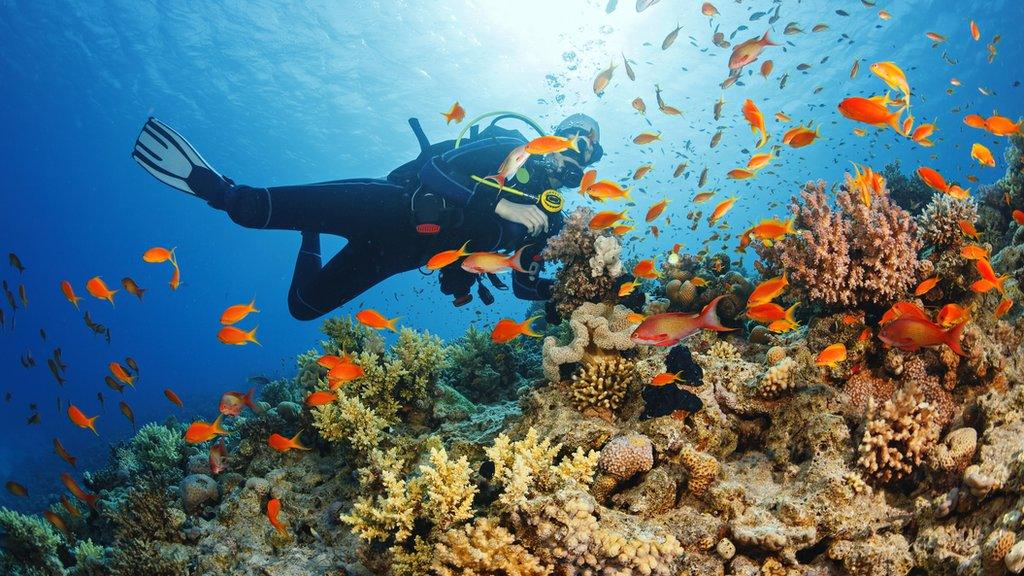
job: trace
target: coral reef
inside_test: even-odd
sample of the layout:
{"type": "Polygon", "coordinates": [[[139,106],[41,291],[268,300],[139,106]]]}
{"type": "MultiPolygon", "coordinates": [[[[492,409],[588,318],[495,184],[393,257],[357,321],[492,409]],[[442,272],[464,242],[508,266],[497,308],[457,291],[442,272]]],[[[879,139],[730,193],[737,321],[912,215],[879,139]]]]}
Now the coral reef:
{"type": "Polygon", "coordinates": [[[787,271],[794,300],[813,302],[832,307],[856,307],[866,304],[885,305],[901,297],[915,284],[919,264],[917,252],[922,246],[917,234],[917,226],[908,213],[893,203],[885,191],[873,197],[870,207],[864,204],[845,188],[838,192],[836,198],[838,209],[833,209],[827,200],[824,182],[806,185],[799,198],[794,197],[788,207],[795,217],[799,232],[782,238],[771,247],[755,245],[759,255],[770,271],[787,271]]]}
{"type": "Polygon", "coordinates": [[[921,464],[926,454],[937,440],[939,427],[934,421],[934,411],[915,387],[898,390],[894,397],[883,404],[880,410],[876,410],[873,400],[869,400],[865,430],[858,450],[860,455],[858,462],[870,475],[884,483],[903,478],[921,464]]]}
{"type": "Polygon", "coordinates": [[[11,576],[57,576],[63,574],[63,568],[58,556],[61,537],[49,522],[39,517],[27,516],[6,508],[0,508],[0,528],[3,532],[4,540],[0,555],[0,570],[11,576]]]}
{"type": "Polygon", "coordinates": [[[546,261],[561,263],[561,267],[557,273],[551,301],[560,315],[567,317],[582,304],[589,302],[594,303],[611,302],[615,296],[616,280],[621,273],[621,266],[618,262],[618,242],[607,234],[591,230],[588,224],[593,215],[592,210],[580,207],[569,214],[561,231],[549,240],[541,255],[546,261]],[[597,241],[606,237],[610,240],[597,241]]]}

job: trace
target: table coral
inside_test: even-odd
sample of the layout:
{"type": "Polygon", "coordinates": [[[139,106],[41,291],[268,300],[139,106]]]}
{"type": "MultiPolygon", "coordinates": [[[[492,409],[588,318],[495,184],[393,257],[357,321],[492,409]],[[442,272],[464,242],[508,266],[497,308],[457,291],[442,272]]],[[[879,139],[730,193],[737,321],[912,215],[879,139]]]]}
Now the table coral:
{"type": "Polygon", "coordinates": [[[865,304],[886,304],[903,296],[916,282],[916,273],[919,265],[917,254],[922,242],[917,238],[917,226],[908,213],[892,202],[886,191],[873,197],[871,205],[866,206],[844,187],[836,196],[838,208],[834,209],[829,205],[824,182],[806,184],[799,198],[793,197],[789,209],[794,214],[798,233],[784,237],[771,247],[756,245],[759,256],[773,270],[786,270],[790,282],[789,289],[797,300],[815,302],[834,307],[847,307],[865,304]]]}

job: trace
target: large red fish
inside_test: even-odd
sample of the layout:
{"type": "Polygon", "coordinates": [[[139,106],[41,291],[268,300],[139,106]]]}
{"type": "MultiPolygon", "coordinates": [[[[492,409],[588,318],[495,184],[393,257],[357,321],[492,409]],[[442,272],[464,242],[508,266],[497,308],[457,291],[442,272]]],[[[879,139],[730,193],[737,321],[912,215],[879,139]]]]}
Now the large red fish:
{"type": "Polygon", "coordinates": [[[963,330],[967,322],[962,323],[946,330],[929,319],[910,316],[902,316],[881,327],[878,336],[885,343],[905,351],[914,352],[923,347],[930,347],[945,344],[955,353],[961,356],[965,355],[960,345],[960,341],[963,330]]]}
{"type": "Polygon", "coordinates": [[[719,296],[706,305],[700,313],[691,314],[679,313],[666,313],[649,316],[635,329],[631,336],[632,340],[639,344],[659,346],[672,346],[703,329],[711,330],[719,332],[735,330],[722,325],[717,315],[716,309],[718,302],[725,296],[719,296]]]}

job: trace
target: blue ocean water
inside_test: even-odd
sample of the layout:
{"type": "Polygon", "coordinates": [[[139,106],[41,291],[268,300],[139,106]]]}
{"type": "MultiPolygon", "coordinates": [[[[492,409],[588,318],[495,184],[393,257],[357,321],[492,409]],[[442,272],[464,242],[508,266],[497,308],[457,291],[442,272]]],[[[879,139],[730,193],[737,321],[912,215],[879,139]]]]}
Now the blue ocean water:
{"type": "MultiPolygon", "coordinates": [[[[22,274],[5,265],[0,274],[13,288],[24,283],[30,305],[7,315],[0,337],[1,394],[12,394],[0,404],[0,478],[27,485],[30,499],[0,493],[0,505],[39,511],[59,484],[52,439],[59,438],[84,469],[100,465],[112,443],[130,436],[133,426],[117,411],[119,396],[103,384],[109,362],[133,356],[142,368],[138,387],[124,392],[139,424],[166,419],[212,418],[221,392],[246,389],[249,375],[291,376],[294,355],[316,344],[319,323],[292,320],[285,301],[299,238],[295,232],[245,230],[203,203],[156,182],[129,158],[133,141],[147,116],[156,116],[185,134],[214,166],[240,183],[268,186],[383,175],[419,152],[405,119],[418,116],[431,140],[452,139],[462,126],[446,126],[440,114],[458,99],[471,117],[492,110],[517,110],[550,128],[568,113],[583,112],[599,119],[606,156],[597,167],[602,175],[623,180],[639,165],[652,161],[656,168],[636,187],[634,218],[658,199],[672,199],[659,239],[641,230],[627,244],[627,254],[648,258],[679,242],[696,251],[711,232],[705,223],[691,232],[685,220],[701,169],[709,166],[708,190],[741,198],[726,219],[735,231],[769,215],[783,215],[782,203],[808,179],[840,180],[853,161],[878,169],[898,158],[907,172],[924,163],[961,182],[973,173],[982,185],[998,179],[1002,169],[980,169],[967,153],[973,141],[985,143],[1000,160],[1006,142],[962,125],[965,113],[1020,115],[1024,4],[1013,0],[950,2],[944,0],[858,1],[812,0],[717,2],[721,15],[708,20],[693,0],[662,0],[640,14],[625,0],[609,14],[606,1],[252,2],[1,1],[0,6],[0,156],[3,168],[0,249],[16,253],[28,269],[22,274]],[[938,123],[935,148],[922,148],[886,130],[858,139],[835,109],[842,97],[884,93],[885,85],[867,70],[870,62],[895,60],[909,76],[916,117],[938,123]],[[771,118],[777,111],[821,127],[822,140],[802,150],[786,149],[756,180],[726,180],[725,171],[745,164],[755,141],[739,110],[746,97],[758,102],[777,143],[785,127],[771,118]],[[722,91],[730,51],[711,44],[716,29],[734,44],[768,31],[781,46],[764,52],[775,68],[766,80],[749,65],[738,84],[722,91]],[[257,298],[260,346],[226,347],[215,338],[222,309],[257,298]],[[121,292],[114,307],[85,294],[84,281],[99,274],[114,288],[128,275],[148,290],[142,302],[121,292]],[[142,252],[153,245],[176,246],[184,286],[169,290],[169,267],[142,263],[142,252]],[[71,280],[93,319],[111,328],[111,343],[93,334],[58,290],[61,280],[71,280]],[[57,397],[98,415],[99,437],[72,425],[57,407],[57,397]],[[57,346],[68,366],[66,386],[58,387],[44,363],[57,346]],[[603,96],[593,94],[593,78],[613,62],[619,67],[603,96]],[[683,116],[665,116],[655,108],[655,84],[683,116]],[[662,132],[661,142],[636,146],[631,139],[645,129],[662,132]],[[176,390],[186,405],[179,409],[165,399],[164,388],[176,390]],[[662,51],[662,40],[678,24],[682,28],[674,45],[662,51]],[[685,178],[671,179],[671,170],[684,159],[690,163],[685,178]],[[712,107],[722,94],[726,102],[721,121],[714,121],[712,107]],[[24,370],[18,359],[31,351],[39,366],[24,370]],[[28,426],[30,402],[38,405],[41,423],[28,426]],[[981,26],[982,42],[969,38],[969,20],[981,26]],[[648,103],[645,117],[629,103],[638,95],[648,103]],[[984,46],[1002,34],[993,63],[984,46]],[[622,53],[631,60],[637,80],[624,75],[622,53]],[[783,35],[789,22],[798,22],[804,33],[783,35]],[[948,38],[937,45],[924,36],[930,30],[948,38]],[[722,143],[711,150],[709,139],[721,129],[722,143]],[[860,73],[851,81],[849,70],[860,59],[860,73]]],[[[494,306],[453,308],[434,278],[410,272],[381,284],[336,313],[371,307],[452,340],[474,321],[488,329],[500,316],[522,317],[527,306],[502,293],[494,306]]],[[[325,242],[325,254],[344,244],[335,239],[325,242]]],[[[569,190],[569,208],[583,202],[569,190]]]]}

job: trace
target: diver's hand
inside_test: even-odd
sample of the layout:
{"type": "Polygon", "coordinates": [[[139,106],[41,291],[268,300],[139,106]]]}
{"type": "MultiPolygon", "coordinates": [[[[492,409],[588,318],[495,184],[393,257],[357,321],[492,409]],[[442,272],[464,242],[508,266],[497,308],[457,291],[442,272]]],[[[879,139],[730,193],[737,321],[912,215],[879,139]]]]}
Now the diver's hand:
{"type": "Polygon", "coordinates": [[[534,205],[521,204],[510,201],[506,199],[500,199],[495,207],[495,214],[504,219],[525,226],[531,235],[537,235],[548,230],[548,220],[547,216],[541,209],[534,205]]]}

